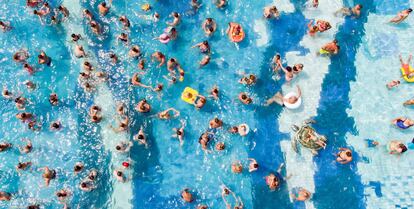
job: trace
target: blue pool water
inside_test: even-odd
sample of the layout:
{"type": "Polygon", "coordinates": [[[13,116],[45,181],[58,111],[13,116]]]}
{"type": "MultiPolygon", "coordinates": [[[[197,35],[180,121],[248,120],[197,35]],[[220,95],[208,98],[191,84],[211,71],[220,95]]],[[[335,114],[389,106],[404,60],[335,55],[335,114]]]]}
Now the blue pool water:
{"type": "MultiPolygon", "coordinates": [[[[201,203],[213,208],[225,208],[220,187],[224,183],[243,201],[245,208],[411,208],[410,200],[399,200],[389,206],[382,203],[399,195],[398,190],[390,194],[384,191],[391,187],[388,181],[376,177],[392,165],[388,161],[379,167],[375,166],[366,168],[374,158],[369,149],[354,140],[362,140],[372,128],[365,123],[364,114],[376,114],[372,109],[360,113],[352,105],[362,108],[370,102],[357,97],[358,85],[363,87],[366,77],[360,77],[366,70],[362,60],[379,61],[389,58],[390,54],[411,53],[388,40],[399,41],[402,33],[414,23],[409,19],[405,25],[394,27],[394,33],[387,31],[372,32],[370,28],[379,27],[397,12],[414,4],[408,1],[377,1],[369,0],[347,1],[320,1],[320,9],[309,8],[306,0],[260,1],[234,0],[223,10],[217,9],[210,0],[202,0],[203,6],[196,12],[192,10],[188,0],[128,1],[114,0],[108,16],[100,17],[96,9],[100,1],[72,0],[54,0],[49,2],[52,8],[62,4],[71,12],[70,19],[57,26],[40,25],[39,20],[23,2],[4,0],[1,5],[0,20],[9,21],[14,29],[0,34],[0,85],[18,95],[22,95],[31,101],[25,111],[33,113],[42,124],[42,132],[33,132],[14,117],[17,112],[12,101],[0,99],[1,110],[0,142],[7,141],[13,144],[13,149],[0,153],[0,191],[8,191],[14,195],[10,202],[0,201],[0,208],[23,208],[31,204],[39,204],[43,208],[62,208],[54,193],[64,188],[72,192],[67,204],[73,208],[195,208],[201,203]],[[281,144],[290,138],[290,133],[283,128],[292,125],[282,120],[288,112],[278,105],[263,107],[265,100],[285,87],[306,86],[305,82],[322,87],[315,95],[305,95],[308,89],[304,89],[304,104],[313,111],[316,130],[328,138],[328,147],[314,157],[310,166],[314,168],[302,188],[314,187],[312,199],[307,203],[291,202],[291,185],[297,185],[289,179],[276,191],[270,191],[263,178],[284,162],[289,169],[282,169],[282,176],[288,176],[291,169],[287,159],[288,154],[281,144]],[[272,57],[278,52],[284,58],[294,53],[304,60],[316,51],[311,47],[324,45],[327,36],[316,37],[310,45],[306,40],[308,23],[312,15],[330,17],[335,8],[357,4],[364,4],[362,18],[339,18],[331,30],[333,37],[339,41],[341,48],[340,55],[329,58],[317,57],[312,67],[305,65],[305,75],[292,84],[287,84],[284,79],[275,80],[270,65],[272,57]],[[139,72],[136,61],[128,58],[129,47],[117,42],[116,37],[124,31],[117,18],[126,14],[132,25],[129,32],[131,44],[140,46],[147,66],[141,81],[147,85],[165,84],[161,95],[147,89],[130,86],[130,79],[135,72],[139,72]],[[215,140],[226,143],[226,151],[207,154],[201,150],[197,139],[208,127],[208,121],[216,117],[223,119],[225,129],[216,130],[215,140]],[[175,57],[186,72],[184,81],[171,85],[162,77],[168,73],[165,66],[158,69],[149,56],[156,51],[161,51],[168,57],[175,57]],[[85,92],[77,80],[84,60],[90,61],[97,70],[108,74],[108,81],[98,85],[93,93],[85,92]],[[217,101],[209,98],[206,106],[199,110],[180,100],[181,91],[188,86],[207,96],[214,85],[219,87],[221,96],[217,101]],[[177,28],[180,38],[166,45],[152,39],[163,33],[169,13],[177,11],[182,17],[182,22],[177,28]],[[142,126],[150,144],[147,148],[135,142],[128,156],[116,153],[114,147],[120,141],[131,140],[142,126]],[[130,122],[127,133],[116,133],[109,127],[117,124],[115,106],[121,102],[127,106],[130,122]],[[12,54],[22,48],[27,48],[30,55],[28,62],[40,71],[31,76],[12,60],[12,54]],[[239,44],[230,43],[225,33],[228,22],[239,22],[243,27],[247,37],[239,44]],[[198,65],[202,55],[190,46],[207,39],[212,47],[211,63],[201,69],[198,65]],[[83,192],[77,187],[90,169],[98,169],[97,189],[90,192],[83,192]],[[103,34],[98,37],[92,33],[81,13],[82,8],[90,10],[103,29],[103,34]],[[83,38],[81,42],[88,54],[87,58],[79,59],[73,55],[74,44],[70,40],[70,33],[81,33],[83,38]],[[350,147],[354,152],[354,161],[346,165],[337,164],[333,155],[341,147],[350,147]],[[133,161],[126,183],[117,182],[112,173],[126,160],[133,161]],[[265,21],[262,16],[262,7],[275,3],[282,15],[279,20],[265,21]],[[180,118],[168,121],[162,121],[150,116],[170,107],[180,110],[180,118]],[[205,37],[200,26],[206,17],[213,17],[218,25],[216,33],[210,38],[205,37]],[[88,117],[88,109],[94,103],[102,107],[104,118],[100,124],[91,123],[88,117]],[[230,134],[226,131],[230,126],[247,123],[252,131],[245,137],[230,134]],[[256,74],[259,78],[256,85],[248,87],[237,83],[241,72],[256,74]],[[45,166],[55,169],[58,176],[48,187],[44,186],[41,169],[45,166]],[[172,129],[180,126],[181,120],[186,122],[184,145],[180,146],[178,140],[171,137],[172,129]],[[51,67],[38,66],[36,56],[42,49],[53,59],[51,67]],[[151,114],[142,114],[133,109],[141,99],[147,99],[152,106],[151,114]],[[183,203],[179,193],[185,188],[190,188],[196,200],[191,203],[183,203]],[[236,97],[241,92],[247,92],[253,99],[253,105],[243,106],[236,97]],[[24,145],[24,137],[33,142],[33,152],[22,155],[17,148],[24,145]],[[260,164],[259,171],[251,173],[247,172],[248,158],[255,158],[260,164]],[[19,175],[15,169],[17,162],[31,161],[33,166],[19,175]],[[240,160],[245,168],[242,174],[231,173],[231,163],[240,160]],[[58,132],[48,131],[49,124],[57,119],[63,123],[63,129],[58,132]],[[59,106],[50,106],[47,96],[53,92],[59,94],[59,106]],[[86,170],[77,175],[72,172],[74,163],[82,161],[86,170]],[[38,88],[30,92],[23,83],[26,79],[35,82],[38,88]],[[110,52],[117,54],[121,62],[113,65],[108,58],[110,52]],[[156,24],[150,17],[155,10],[162,16],[156,24]],[[151,12],[144,12],[140,8],[145,2],[152,5],[151,12]],[[326,73],[320,74],[314,67],[327,68],[326,73]],[[314,105],[309,97],[319,98],[314,105]]],[[[370,88],[379,92],[389,80],[370,82],[370,88]]],[[[394,178],[404,176],[402,171],[389,174],[394,178]]],[[[397,137],[409,140],[409,132],[397,137]]],[[[297,124],[308,118],[295,118],[297,124]]],[[[387,117],[391,117],[391,109],[386,109],[387,117]]],[[[299,162],[298,170],[307,168],[299,162]]],[[[406,99],[412,95],[402,92],[406,99]]]]}

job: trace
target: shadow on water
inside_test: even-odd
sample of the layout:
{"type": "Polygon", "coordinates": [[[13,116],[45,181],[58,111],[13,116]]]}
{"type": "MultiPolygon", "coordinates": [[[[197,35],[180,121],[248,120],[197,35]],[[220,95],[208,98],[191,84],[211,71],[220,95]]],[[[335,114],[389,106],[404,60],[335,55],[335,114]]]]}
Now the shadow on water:
{"type": "Polygon", "coordinates": [[[328,145],[327,149],[321,152],[319,156],[314,158],[316,164],[318,169],[315,175],[315,182],[316,190],[313,198],[316,208],[332,208],[335,204],[335,208],[364,208],[363,186],[360,177],[357,173],[356,161],[361,158],[354,152],[354,162],[349,165],[340,165],[334,162],[335,158],[332,154],[338,151],[339,147],[347,147],[346,134],[349,132],[356,135],[353,118],[349,117],[346,111],[350,106],[349,96],[350,86],[350,81],[355,81],[356,69],[354,65],[357,50],[365,33],[363,26],[367,19],[367,15],[375,9],[372,0],[362,0],[354,3],[362,3],[364,12],[360,19],[345,18],[344,24],[340,27],[336,37],[341,47],[341,51],[339,55],[331,58],[331,63],[329,67],[329,72],[326,76],[323,83],[320,102],[317,113],[315,128],[322,134],[326,135],[328,139],[328,145]],[[340,195],[340,198],[333,198],[332,194],[340,195]]]}
{"type": "MultiPolygon", "coordinates": [[[[271,192],[265,183],[264,177],[270,173],[275,171],[279,165],[285,161],[280,148],[280,140],[291,137],[278,131],[279,127],[277,119],[283,109],[279,106],[275,104],[270,106],[258,108],[256,112],[256,116],[258,123],[258,129],[255,135],[256,140],[256,147],[249,153],[249,157],[255,158],[260,163],[261,168],[266,167],[265,171],[252,174],[252,185],[254,208],[275,208],[275,205],[268,203],[272,202],[277,203],[277,208],[293,208],[292,204],[289,200],[289,193],[286,184],[282,184],[282,188],[276,192],[271,192]]],[[[276,92],[281,90],[282,81],[275,81],[272,77],[272,70],[270,67],[270,63],[273,56],[278,52],[283,58],[287,51],[298,51],[302,54],[309,52],[298,44],[307,32],[303,26],[306,21],[301,11],[297,9],[294,13],[284,13],[278,21],[268,22],[271,36],[271,42],[264,52],[264,59],[262,63],[258,82],[255,89],[259,98],[266,99],[274,95],[276,92]]],[[[294,8],[301,8],[302,2],[296,2],[294,8]]]]}

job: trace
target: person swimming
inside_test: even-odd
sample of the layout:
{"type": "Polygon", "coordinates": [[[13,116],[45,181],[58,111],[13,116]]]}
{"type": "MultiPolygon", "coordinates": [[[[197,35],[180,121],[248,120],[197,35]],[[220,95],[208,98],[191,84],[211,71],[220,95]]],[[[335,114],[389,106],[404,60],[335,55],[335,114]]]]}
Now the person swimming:
{"type": "Polygon", "coordinates": [[[213,99],[217,100],[218,98],[219,100],[219,88],[216,86],[215,86],[211,89],[210,94],[210,96],[214,98],[213,99]]]}
{"type": "Polygon", "coordinates": [[[122,23],[124,31],[125,30],[126,30],[130,28],[131,24],[128,18],[124,15],[123,15],[119,17],[119,21],[122,23]]]}
{"type": "Polygon", "coordinates": [[[40,64],[44,64],[48,66],[51,66],[52,59],[48,56],[47,55],[43,50],[41,50],[39,55],[38,56],[38,63],[40,64]]]}
{"type": "Polygon", "coordinates": [[[319,33],[319,27],[317,25],[313,25],[313,20],[310,20],[310,21],[307,26],[308,26],[308,34],[311,36],[315,36],[318,31],[319,33]]]}
{"type": "Polygon", "coordinates": [[[335,55],[339,53],[340,47],[337,40],[333,40],[332,42],[326,44],[322,47],[321,48],[319,52],[318,51],[318,55],[329,54],[335,55]]]}
{"type": "Polygon", "coordinates": [[[251,104],[253,100],[252,101],[252,97],[251,99],[246,92],[242,92],[238,95],[238,99],[244,104],[247,105],[251,104]]]}
{"type": "Polygon", "coordinates": [[[206,19],[202,24],[202,29],[203,29],[206,36],[212,36],[216,30],[217,29],[217,25],[213,18],[206,18],[206,19]]]}
{"type": "Polygon", "coordinates": [[[49,101],[52,106],[57,106],[59,101],[58,98],[57,94],[55,93],[51,93],[49,96],[49,101]]]}
{"type": "Polygon", "coordinates": [[[259,165],[255,159],[253,158],[248,158],[249,162],[250,160],[249,167],[249,172],[254,172],[258,170],[259,166],[259,165]]]}
{"type": "Polygon", "coordinates": [[[408,149],[404,143],[398,140],[393,140],[391,141],[390,141],[387,148],[388,148],[390,154],[398,155],[402,154],[408,150],[408,149]]]}
{"type": "Polygon", "coordinates": [[[346,16],[352,16],[358,18],[361,14],[361,9],[364,7],[360,4],[358,4],[353,7],[346,7],[342,8],[334,13],[335,15],[339,15],[340,14],[346,16]]]}
{"type": "Polygon", "coordinates": [[[109,11],[112,0],[110,0],[110,4],[109,6],[105,3],[107,2],[103,2],[99,4],[97,8],[98,8],[99,14],[102,16],[106,16],[109,11]]]}
{"type": "Polygon", "coordinates": [[[198,141],[201,146],[201,148],[202,150],[207,152],[211,150],[208,149],[208,145],[211,139],[212,139],[211,134],[211,133],[207,131],[203,133],[202,132],[201,136],[200,136],[198,141]]]}
{"type": "Polygon", "coordinates": [[[353,158],[352,155],[352,151],[350,149],[346,148],[339,148],[339,152],[336,155],[336,161],[341,164],[346,164],[351,162],[353,158]]]}
{"type": "Polygon", "coordinates": [[[391,89],[398,86],[400,83],[400,81],[398,80],[394,80],[390,82],[385,86],[389,89],[391,89]]]}
{"type": "Polygon", "coordinates": [[[166,22],[166,24],[172,27],[174,27],[180,24],[181,20],[181,16],[176,12],[173,12],[168,16],[173,18],[173,21],[171,22],[166,22]]]}
{"type": "Polygon", "coordinates": [[[13,198],[12,197],[11,193],[3,191],[0,191],[0,201],[9,201],[13,198]]]}
{"type": "Polygon", "coordinates": [[[158,68],[164,65],[166,60],[166,58],[164,54],[159,51],[154,52],[151,56],[151,60],[153,61],[156,60],[156,61],[160,63],[157,66],[158,68]]]}
{"type": "Polygon", "coordinates": [[[411,8],[407,8],[409,9],[406,9],[398,13],[396,17],[392,18],[389,22],[391,23],[398,24],[404,21],[410,14],[413,10],[411,8]]]}
{"type": "Polygon", "coordinates": [[[214,129],[221,128],[223,125],[223,121],[216,117],[214,118],[211,120],[210,119],[209,126],[210,128],[214,129]]]}
{"type": "Polygon", "coordinates": [[[298,191],[297,195],[293,194],[291,194],[291,197],[296,201],[300,201],[302,202],[310,199],[311,195],[311,193],[307,190],[303,188],[302,188],[298,191]]]}
{"type": "Polygon", "coordinates": [[[7,150],[11,148],[12,146],[12,144],[7,142],[0,142],[0,152],[6,151],[7,150]]]}
{"type": "Polygon", "coordinates": [[[263,16],[267,19],[269,19],[276,18],[276,19],[280,17],[280,14],[276,6],[268,6],[263,9],[263,16]]]}
{"type": "Polygon", "coordinates": [[[44,167],[43,169],[44,171],[42,175],[42,177],[44,180],[46,186],[49,186],[51,180],[55,179],[56,177],[56,171],[52,169],[49,169],[49,167],[44,167]]]}
{"type": "Polygon", "coordinates": [[[147,136],[146,138],[144,131],[144,129],[141,125],[140,129],[137,134],[133,136],[133,139],[136,141],[138,141],[138,143],[145,146],[146,147],[148,147],[147,136]]]}
{"type": "Polygon", "coordinates": [[[194,48],[197,47],[199,48],[201,53],[204,53],[209,54],[210,52],[210,47],[208,41],[204,41],[199,43],[198,43],[190,48],[194,48]]]}
{"type": "Polygon", "coordinates": [[[161,112],[160,112],[157,114],[158,118],[163,120],[167,120],[178,117],[180,114],[181,113],[177,110],[173,108],[169,108],[165,110],[161,112]],[[170,112],[174,112],[174,115],[171,115],[170,112]]]}
{"type": "MultiPolygon", "coordinates": [[[[31,152],[33,148],[32,142],[28,139],[22,139],[26,141],[26,145],[22,147],[19,148],[20,152],[23,153],[27,154],[31,152]]],[[[0,146],[1,147],[1,143],[0,146]]],[[[1,149],[0,150],[1,152],[1,149]]]]}
{"type": "Polygon", "coordinates": [[[399,117],[395,119],[392,122],[392,124],[396,125],[398,128],[403,129],[407,129],[414,125],[414,121],[410,120],[410,119],[403,117],[399,117]]]}
{"type": "Polygon", "coordinates": [[[84,164],[81,162],[76,162],[73,169],[74,174],[76,175],[82,171],[83,171],[84,167],[84,164]]]}
{"type": "Polygon", "coordinates": [[[151,111],[151,105],[146,101],[148,100],[144,99],[139,102],[138,103],[135,108],[135,110],[137,110],[139,112],[143,113],[147,113],[151,111]]]}
{"type": "Polygon", "coordinates": [[[240,161],[237,161],[233,162],[231,166],[231,170],[232,172],[237,174],[242,173],[243,169],[243,167],[240,161]]]}
{"type": "Polygon", "coordinates": [[[190,192],[190,189],[188,188],[184,188],[186,189],[182,190],[181,194],[181,198],[186,202],[189,203],[193,201],[194,200],[193,196],[190,192]]]}

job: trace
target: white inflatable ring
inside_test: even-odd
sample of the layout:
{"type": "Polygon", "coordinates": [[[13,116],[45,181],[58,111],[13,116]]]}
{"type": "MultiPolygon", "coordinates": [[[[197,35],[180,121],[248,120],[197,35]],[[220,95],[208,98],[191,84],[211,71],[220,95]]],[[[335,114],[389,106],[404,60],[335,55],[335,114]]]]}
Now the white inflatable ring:
{"type": "MultiPolygon", "coordinates": [[[[288,103],[284,101],[283,103],[286,108],[291,109],[295,109],[299,108],[302,102],[302,100],[300,96],[297,101],[293,104],[288,103]]],[[[289,93],[284,96],[284,100],[285,100],[293,96],[297,96],[298,95],[294,92],[291,92],[289,93]]]]}
{"type": "Polygon", "coordinates": [[[250,130],[248,125],[246,124],[240,124],[238,127],[238,129],[240,136],[246,136],[249,132],[250,130]],[[244,129],[243,127],[244,125],[244,129]],[[242,130],[244,131],[241,131],[242,130]]]}

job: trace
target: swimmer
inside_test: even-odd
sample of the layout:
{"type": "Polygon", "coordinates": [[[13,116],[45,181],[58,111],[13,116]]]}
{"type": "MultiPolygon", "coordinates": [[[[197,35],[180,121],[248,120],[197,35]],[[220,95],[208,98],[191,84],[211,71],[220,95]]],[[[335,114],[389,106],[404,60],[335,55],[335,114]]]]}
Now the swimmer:
{"type": "Polygon", "coordinates": [[[151,105],[146,101],[148,100],[144,99],[139,102],[138,103],[135,108],[135,110],[137,110],[139,112],[143,113],[147,113],[151,111],[151,105]]]}
{"type": "Polygon", "coordinates": [[[210,62],[210,58],[211,59],[209,55],[205,55],[199,63],[199,68],[200,68],[206,65],[210,62]]]}
{"type": "Polygon", "coordinates": [[[136,142],[137,140],[140,145],[145,145],[145,147],[148,147],[147,139],[145,135],[143,127],[141,126],[139,131],[135,136],[134,134],[133,138],[136,142]]]}
{"type": "Polygon", "coordinates": [[[178,36],[178,31],[177,33],[176,27],[175,29],[174,27],[170,29],[169,32],[168,37],[172,40],[176,40],[178,36]]]}
{"type": "Polygon", "coordinates": [[[104,72],[100,71],[96,71],[98,72],[95,72],[95,76],[96,76],[98,82],[103,82],[107,80],[108,78],[108,74],[104,72]]]}
{"type": "Polygon", "coordinates": [[[249,167],[249,172],[253,172],[258,170],[259,166],[259,165],[255,159],[253,158],[248,158],[249,162],[250,160],[249,167]]]}
{"type": "Polygon", "coordinates": [[[23,66],[24,70],[25,70],[30,74],[28,75],[33,75],[35,71],[34,68],[27,63],[26,62],[23,66]]]}
{"type": "Polygon", "coordinates": [[[243,171],[243,167],[240,161],[235,161],[237,162],[233,162],[231,166],[231,169],[233,173],[241,173],[243,171]]]}
{"type": "Polygon", "coordinates": [[[313,0],[312,5],[314,8],[317,8],[319,4],[319,0],[313,0]]]}
{"type": "Polygon", "coordinates": [[[395,119],[392,122],[392,124],[396,125],[398,128],[403,129],[407,129],[414,125],[414,121],[410,120],[410,119],[403,117],[399,117],[395,119]]]}
{"type": "Polygon", "coordinates": [[[414,105],[414,99],[411,99],[406,101],[402,104],[405,106],[414,105]]]}
{"type": "Polygon", "coordinates": [[[403,144],[403,142],[396,140],[392,140],[391,142],[390,140],[388,147],[390,155],[391,154],[399,155],[407,151],[408,150],[405,144],[403,144]]]}
{"type": "Polygon", "coordinates": [[[126,116],[127,110],[125,107],[124,103],[119,103],[116,108],[116,111],[118,115],[122,116],[126,116]]]}
{"type": "Polygon", "coordinates": [[[29,58],[29,54],[26,49],[20,49],[20,50],[13,54],[13,60],[18,63],[25,63],[28,58],[29,58]]]}
{"type": "Polygon", "coordinates": [[[34,204],[27,206],[27,209],[40,209],[40,205],[38,204],[34,204]]]}
{"type": "Polygon", "coordinates": [[[239,133],[238,126],[232,126],[231,129],[230,127],[228,131],[233,134],[239,133]]]}
{"type": "Polygon", "coordinates": [[[55,15],[50,16],[50,20],[51,20],[49,25],[55,25],[60,24],[60,20],[58,18],[58,13],[55,13],[55,15]]]}
{"type": "Polygon", "coordinates": [[[93,123],[97,123],[101,122],[102,118],[103,118],[101,114],[95,113],[91,114],[90,112],[89,117],[90,115],[90,119],[93,123]]]}
{"type": "Polygon", "coordinates": [[[406,62],[405,63],[401,55],[399,55],[399,59],[400,61],[401,67],[404,71],[404,73],[407,77],[412,78],[410,77],[414,76],[412,72],[410,72],[410,67],[411,69],[410,64],[412,59],[412,55],[410,54],[406,62]]]}
{"type": "Polygon", "coordinates": [[[99,13],[101,16],[105,16],[109,11],[110,7],[112,0],[110,0],[110,4],[108,7],[106,3],[107,2],[103,2],[98,5],[98,9],[99,13]]]}
{"type": "Polygon", "coordinates": [[[50,128],[51,131],[57,131],[61,129],[62,127],[62,125],[60,121],[55,121],[51,123],[50,128]]]}
{"type": "Polygon", "coordinates": [[[301,72],[302,72],[304,66],[302,65],[304,64],[296,64],[292,67],[292,71],[294,75],[296,75],[300,73],[301,72]]]}
{"type": "Polygon", "coordinates": [[[279,18],[280,14],[276,6],[268,6],[264,8],[263,14],[266,19],[279,18]]]}
{"type": "Polygon", "coordinates": [[[352,151],[350,149],[346,148],[339,148],[340,151],[338,152],[336,156],[337,156],[336,161],[340,163],[341,164],[346,164],[352,161],[352,151]]]}
{"type": "Polygon", "coordinates": [[[95,181],[97,178],[98,174],[97,170],[93,169],[91,170],[90,170],[87,177],[85,181],[95,181]]]}
{"type": "Polygon", "coordinates": [[[56,192],[56,195],[58,199],[60,202],[64,202],[70,195],[70,191],[65,189],[63,189],[61,190],[56,192]]]}
{"type": "Polygon", "coordinates": [[[167,120],[178,117],[180,114],[181,113],[177,110],[173,108],[169,108],[165,110],[161,112],[160,112],[157,114],[158,118],[163,120],[167,120]],[[174,115],[172,116],[171,117],[170,111],[174,112],[174,115]]]}
{"type": "Polygon", "coordinates": [[[333,40],[332,42],[328,43],[322,47],[320,48],[323,50],[324,50],[330,54],[334,54],[335,55],[339,53],[339,49],[340,49],[339,45],[336,43],[338,43],[337,40],[333,40]]]}
{"type": "Polygon", "coordinates": [[[397,16],[390,20],[390,23],[393,23],[398,24],[404,21],[409,15],[412,11],[412,10],[413,9],[409,8],[407,9],[406,9],[398,13],[397,16]]]}
{"type": "Polygon", "coordinates": [[[158,22],[160,18],[160,17],[159,13],[155,12],[153,15],[153,20],[154,22],[158,22]]]}
{"type": "Polygon", "coordinates": [[[265,179],[266,183],[271,191],[274,191],[280,187],[280,185],[281,181],[279,177],[281,172],[281,170],[284,165],[283,162],[279,167],[276,172],[276,176],[274,173],[271,173],[265,177],[265,179]]]}
{"type": "Polygon", "coordinates": [[[43,1],[41,0],[26,0],[26,5],[29,7],[37,7],[38,5],[39,4],[43,1]]]}
{"type": "Polygon", "coordinates": [[[220,186],[222,191],[221,192],[221,196],[226,206],[226,208],[230,209],[231,207],[231,206],[226,199],[226,197],[230,195],[230,193],[237,203],[237,198],[234,192],[227,187],[227,186],[223,184],[220,186]]]}
{"type": "Polygon", "coordinates": [[[215,6],[216,4],[217,8],[221,8],[220,9],[225,7],[227,4],[227,0],[215,0],[215,6]]]}
{"type": "Polygon", "coordinates": [[[185,188],[181,193],[181,197],[185,202],[189,203],[193,201],[194,200],[192,195],[189,190],[189,188],[185,188]]]}
{"type": "Polygon", "coordinates": [[[208,143],[209,143],[211,139],[210,134],[212,134],[208,132],[204,132],[199,138],[199,141],[198,141],[201,146],[202,150],[207,152],[211,150],[208,150],[208,143]]]}
{"type": "Polygon", "coordinates": [[[238,95],[238,99],[244,104],[247,105],[252,103],[252,98],[250,98],[246,92],[242,92],[238,95]]]}
{"type": "Polygon", "coordinates": [[[215,149],[218,151],[223,151],[225,148],[225,143],[223,142],[217,142],[215,146],[215,149]]]}
{"type": "Polygon", "coordinates": [[[398,80],[394,80],[390,82],[385,86],[389,89],[393,89],[391,88],[396,87],[400,84],[400,81],[398,80]]]}
{"type": "Polygon", "coordinates": [[[123,42],[124,42],[125,45],[128,45],[129,43],[129,38],[127,34],[125,33],[121,33],[118,37],[117,35],[117,40],[123,42]]]}
{"type": "Polygon", "coordinates": [[[308,34],[311,36],[315,36],[318,31],[319,33],[319,29],[318,26],[312,24],[313,22],[313,20],[310,20],[309,24],[308,22],[308,30],[309,28],[308,34]]]}
{"type": "Polygon", "coordinates": [[[128,53],[129,57],[134,59],[138,59],[141,55],[141,51],[139,46],[135,45],[133,46],[132,46],[128,53]]]}
{"type": "Polygon", "coordinates": [[[14,103],[15,101],[15,105],[18,110],[24,110],[27,102],[27,99],[21,96],[20,96],[16,98],[15,97],[14,103]]]}
{"type": "Polygon", "coordinates": [[[8,90],[9,89],[3,88],[2,93],[3,98],[10,100],[13,99],[13,93],[8,90]]]}
{"type": "Polygon", "coordinates": [[[26,86],[28,90],[32,90],[36,89],[36,84],[29,80],[27,80],[23,82],[26,86]]]}
{"type": "Polygon", "coordinates": [[[50,66],[52,61],[52,59],[48,56],[47,55],[43,50],[41,50],[39,55],[38,56],[38,63],[41,64],[47,64],[45,65],[50,66]]]}
{"type": "Polygon", "coordinates": [[[243,76],[239,81],[240,84],[248,85],[252,85],[256,83],[257,79],[257,77],[253,74],[251,74],[247,76],[243,75],[243,76]]]}
{"type": "Polygon", "coordinates": [[[321,20],[317,20],[316,23],[319,32],[323,32],[328,30],[331,29],[331,26],[329,22],[321,20]]]}
{"type": "Polygon", "coordinates": [[[16,114],[16,118],[22,121],[23,122],[27,122],[33,119],[33,114],[27,112],[24,112],[16,114]]]}
{"type": "Polygon", "coordinates": [[[11,148],[12,146],[12,144],[10,143],[4,142],[0,142],[0,152],[6,151],[7,150],[11,148]]]}
{"type": "Polygon", "coordinates": [[[206,18],[206,19],[202,24],[202,29],[203,29],[206,36],[210,36],[213,35],[217,28],[217,25],[213,18],[206,18]]]}
{"type": "Polygon", "coordinates": [[[126,182],[126,179],[124,174],[121,170],[115,169],[113,173],[115,177],[118,181],[123,183],[126,182]]]}
{"type": "Polygon", "coordinates": [[[206,103],[207,102],[206,97],[202,96],[203,95],[198,95],[196,100],[195,100],[193,104],[197,109],[201,109],[206,103]]]}
{"type": "Polygon", "coordinates": [[[216,117],[214,119],[210,120],[209,125],[209,127],[214,129],[221,128],[223,125],[223,121],[216,117]]]}
{"type": "Polygon", "coordinates": [[[84,164],[81,162],[76,162],[73,169],[75,175],[76,175],[81,172],[84,168],[84,164]]]}
{"type": "Polygon", "coordinates": [[[101,34],[101,30],[100,26],[96,21],[92,20],[93,21],[90,21],[89,25],[90,25],[92,32],[96,34],[96,35],[100,35],[101,34]]]}
{"type": "Polygon", "coordinates": [[[84,9],[83,12],[83,16],[89,20],[90,21],[94,20],[93,19],[93,15],[88,9],[84,9]]]}
{"type": "Polygon", "coordinates": [[[163,84],[159,84],[161,83],[157,84],[158,85],[154,88],[151,89],[155,92],[161,92],[163,89],[163,84]]]}
{"type": "Polygon", "coordinates": [[[199,43],[198,43],[190,48],[194,48],[197,47],[199,48],[201,53],[204,53],[209,54],[210,52],[210,47],[208,41],[204,41],[199,43]]]}
{"type": "Polygon", "coordinates": [[[43,180],[44,179],[46,187],[47,186],[49,186],[51,180],[55,179],[56,177],[56,171],[52,169],[47,168],[49,167],[43,167],[45,168],[40,168],[44,170],[43,174],[42,175],[43,180]]]}
{"type": "Polygon", "coordinates": [[[63,21],[64,20],[67,19],[69,17],[69,13],[70,14],[68,9],[62,5],[61,4],[58,8],[58,11],[62,13],[64,17],[63,21]]]}
{"type": "Polygon", "coordinates": [[[89,109],[89,115],[95,115],[101,112],[102,111],[101,107],[100,107],[97,105],[92,105],[89,109]]]}
{"type": "Polygon", "coordinates": [[[195,10],[198,10],[201,6],[202,4],[199,3],[198,0],[191,0],[190,3],[191,7],[195,10]]]}
{"type": "Polygon", "coordinates": [[[74,53],[75,57],[80,58],[86,57],[86,52],[84,50],[82,45],[76,45],[74,51],[74,53]]]}
{"type": "Polygon", "coordinates": [[[129,121],[128,117],[124,116],[119,123],[117,128],[113,128],[114,131],[117,132],[122,132],[127,130],[129,125],[129,121]]]}
{"type": "Polygon", "coordinates": [[[27,154],[31,152],[33,148],[32,142],[28,139],[24,139],[25,142],[26,140],[26,145],[22,147],[19,147],[20,152],[23,153],[27,154]]]}
{"type": "Polygon", "coordinates": [[[364,7],[360,4],[355,5],[352,9],[351,7],[346,7],[342,8],[333,14],[337,15],[340,14],[346,16],[352,16],[358,18],[360,16],[361,12],[361,9],[364,7]]]}
{"type": "Polygon", "coordinates": [[[138,62],[138,69],[143,70],[145,69],[145,60],[144,59],[140,59],[138,62]]]}
{"type": "Polygon", "coordinates": [[[0,21],[0,30],[1,28],[3,32],[4,32],[8,31],[12,29],[12,27],[11,27],[9,22],[0,21]]]}
{"type": "Polygon", "coordinates": [[[167,69],[170,73],[175,74],[175,70],[176,68],[179,69],[181,68],[179,63],[178,62],[175,58],[170,58],[167,62],[167,69]]]}
{"type": "Polygon", "coordinates": [[[16,167],[16,169],[20,176],[20,171],[22,171],[27,170],[30,166],[31,168],[32,163],[30,162],[19,162],[16,167]]]}
{"type": "Polygon", "coordinates": [[[118,62],[118,58],[115,53],[110,53],[109,56],[111,60],[112,64],[116,64],[118,62]]]}
{"type": "Polygon", "coordinates": [[[240,124],[238,127],[238,132],[240,136],[245,136],[247,135],[249,130],[247,125],[245,124],[240,124]]]}
{"type": "Polygon", "coordinates": [[[131,25],[129,19],[125,16],[123,15],[119,17],[119,21],[122,23],[123,27],[124,30],[128,30],[129,29],[131,25]]]}
{"type": "Polygon", "coordinates": [[[289,66],[288,65],[285,69],[282,65],[281,67],[282,70],[285,74],[285,79],[287,83],[291,83],[290,82],[294,77],[293,71],[291,67],[289,66]]]}
{"type": "Polygon", "coordinates": [[[215,86],[211,89],[210,94],[210,96],[214,98],[215,100],[219,99],[219,88],[216,86],[215,86]]]}
{"type": "Polygon", "coordinates": [[[174,128],[172,129],[174,133],[172,136],[173,138],[177,138],[179,140],[180,144],[181,147],[184,143],[184,130],[186,123],[185,125],[185,121],[181,120],[183,121],[179,121],[181,122],[181,127],[179,128],[174,128]]]}
{"type": "Polygon", "coordinates": [[[291,197],[296,201],[303,201],[301,202],[308,200],[309,198],[310,200],[311,194],[308,190],[301,188],[298,192],[298,194],[297,195],[293,194],[291,194],[291,197]]]}
{"type": "Polygon", "coordinates": [[[11,193],[3,191],[0,191],[0,201],[10,201],[12,197],[11,193]]]}
{"type": "Polygon", "coordinates": [[[51,93],[49,97],[49,101],[51,105],[56,106],[58,105],[58,100],[59,102],[58,97],[56,93],[51,93]]]}
{"type": "Polygon", "coordinates": [[[164,54],[158,51],[154,52],[151,56],[151,61],[157,60],[156,61],[160,63],[157,66],[158,68],[164,65],[165,63],[166,58],[164,54]]]}
{"type": "Polygon", "coordinates": [[[180,15],[176,12],[173,12],[168,16],[173,18],[173,21],[171,22],[166,22],[166,24],[172,27],[174,27],[178,25],[180,23],[181,19],[180,15]]]}
{"type": "Polygon", "coordinates": [[[95,186],[89,181],[84,181],[80,183],[79,187],[82,191],[87,192],[89,192],[95,189],[97,187],[95,186]]]}
{"type": "Polygon", "coordinates": [[[208,206],[206,205],[200,204],[202,205],[198,205],[196,209],[208,209],[208,206]]]}
{"type": "Polygon", "coordinates": [[[145,85],[141,83],[141,80],[139,76],[137,75],[140,73],[134,73],[131,79],[131,83],[134,87],[135,86],[146,88],[150,88],[150,86],[145,85]]]}

